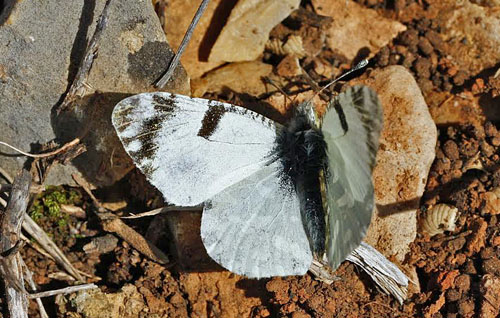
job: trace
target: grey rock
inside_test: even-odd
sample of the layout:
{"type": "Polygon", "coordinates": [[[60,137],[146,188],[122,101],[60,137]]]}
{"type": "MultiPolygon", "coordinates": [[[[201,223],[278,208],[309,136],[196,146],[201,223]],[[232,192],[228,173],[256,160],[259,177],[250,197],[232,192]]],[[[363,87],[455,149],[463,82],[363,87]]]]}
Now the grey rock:
{"type": "MultiPolygon", "coordinates": [[[[86,92],[71,109],[56,117],[53,108],[64,99],[64,95],[75,76],[89,40],[93,35],[96,23],[102,11],[105,1],[70,1],[62,3],[56,0],[42,1],[8,1],[0,16],[0,139],[27,151],[36,151],[35,145],[55,140],[62,144],[87,131],[84,142],[89,150],[73,161],[73,166],[65,167],[60,165],[51,170],[47,183],[71,183],[70,173],[77,169],[95,185],[109,184],[122,177],[132,167],[114,134],[110,121],[110,113],[115,103],[128,95],[155,90],[152,85],[165,69],[173,54],[168,45],[158,19],[150,2],[126,0],[110,2],[109,23],[99,42],[98,53],[86,82],[86,92]]],[[[182,66],[178,68],[164,90],[183,93],[189,92],[189,80],[182,66]]],[[[25,163],[26,157],[6,155],[13,152],[2,147],[0,155],[0,166],[13,174],[25,163]]]]}

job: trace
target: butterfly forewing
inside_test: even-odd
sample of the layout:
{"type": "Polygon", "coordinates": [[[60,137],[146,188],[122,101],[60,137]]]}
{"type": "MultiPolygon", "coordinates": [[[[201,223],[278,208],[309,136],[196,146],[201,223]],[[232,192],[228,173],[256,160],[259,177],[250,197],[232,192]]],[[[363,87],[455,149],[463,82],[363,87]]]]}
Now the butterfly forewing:
{"type": "Polygon", "coordinates": [[[283,174],[282,167],[280,161],[276,161],[243,180],[235,184],[216,195],[206,203],[202,217],[201,234],[204,245],[211,258],[224,267],[232,272],[254,278],[277,276],[302,275],[306,273],[312,262],[312,256],[301,219],[300,212],[300,204],[294,188],[288,177],[283,174]]]}
{"type": "Polygon", "coordinates": [[[234,105],[162,92],[135,95],[123,100],[114,108],[112,122],[127,152],[150,182],[159,189],[169,203],[181,206],[192,206],[200,204],[226,188],[249,176],[263,167],[269,160],[268,156],[272,150],[276,136],[275,123],[256,113],[234,105]]]}
{"type": "Polygon", "coordinates": [[[374,189],[371,174],[375,161],[379,137],[382,126],[382,110],[380,102],[375,92],[366,86],[356,86],[348,89],[337,97],[332,103],[338,103],[342,109],[348,126],[347,133],[342,127],[340,118],[333,106],[329,108],[322,121],[322,130],[327,144],[328,164],[329,168],[326,177],[327,222],[329,231],[326,243],[327,247],[326,255],[331,268],[336,269],[340,264],[361,242],[369,225],[374,207],[374,189]]]}

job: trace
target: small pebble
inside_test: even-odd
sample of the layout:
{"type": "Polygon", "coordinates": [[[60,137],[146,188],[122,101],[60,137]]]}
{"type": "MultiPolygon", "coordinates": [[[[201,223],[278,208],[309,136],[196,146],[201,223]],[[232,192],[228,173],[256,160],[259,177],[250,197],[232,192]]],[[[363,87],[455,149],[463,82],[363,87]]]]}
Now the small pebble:
{"type": "Polygon", "coordinates": [[[419,49],[424,55],[429,56],[433,53],[434,49],[432,45],[428,39],[424,37],[420,37],[419,39],[418,46],[419,49]]]}
{"type": "Polygon", "coordinates": [[[447,78],[444,77],[443,81],[442,88],[444,91],[451,91],[453,87],[453,85],[449,82],[447,78]]]}
{"type": "Polygon", "coordinates": [[[485,260],[482,265],[482,270],[484,274],[493,274],[499,276],[500,276],[500,260],[497,258],[492,258],[485,260]]]}
{"type": "Polygon", "coordinates": [[[458,300],[462,297],[461,296],[460,292],[456,289],[451,288],[447,290],[446,289],[445,297],[448,302],[453,302],[458,300]]]}
{"type": "Polygon", "coordinates": [[[399,12],[403,10],[406,6],[406,0],[395,0],[394,3],[394,8],[396,12],[399,12]]]}
{"type": "Polygon", "coordinates": [[[458,314],[459,314],[463,317],[468,317],[472,315],[474,311],[474,307],[475,307],[473,299],[467,298],[467,299],[459,301],[458,304],[458,314]]]}
{"type": "Polygon", "coordinates": [[[430,28],[431,22],[429,18],[423,17],[417,23],[417,28],[420,30],[425,30],[429,28],[430,28]]]}
{"type": "Polygon", "coordinates": [[[460,253],[455,256],[455,263],[459,265],[463,265],[466,261],[467,260],[467,256],[465,254],[461,253],[460,253]]]}
{"type": "Polygon", "coordinates": [[[447,134],[449,138],[454,139],[456,137],[457,133],[457,129],[455,127],[451,126],[447,128],[447,134]]]}
{"type": "Polygon", "coordinates": [[[488,248],[484,248],[480,253],[480,256],[483,260],[490,259],[496,256],[495,251],[493,247],[486,247],[488,248]]]}
{"type": "Polygon", "coordinates": [[[431,63],[429,59],[421,57],[418,57],[413,66],[418,77],[426,78],[430,78],[430,74],[431,63]]]}
{"type": "Polygon", "coordinates": [[[403,33],[400,38],[401,43],[409,48],[409,50],[413,52],[414,53],[416,53],[419,39],[417,31],[413,29],[409,29],[404,32],[403,33]]]}
{"type": "Polygon", "coordinates": [[[385,46],[378,52],[377,59],[378,57],[377,63],[379,66],[384,67],[388,65],[389,65],[390,49],[386,46],[385,46]]]}
{"type": "Polygon", "coordinates": [[[490,137],[494,137],[498,134],[498,130],[496,129],[495,125],[494,125],[490,122],[486,122],[484,126],[486,136],[490,137]]]}
{"type": "Polygon", "coordinates": [[[439,74],[434,74],[432,77],[432,81],[435,86],[438,87],[442,86],[442,80],[441,76],[437,75],[439,74]]]}
{"type": "Polygon", "coordinates": [[[428,40],[437,51],[443,51],[445,47],[444,48],[444,43],[438,33],[432,30],[430,30],[425,33],[425,38],[428,39],[428,40]]]}
{"type": "Polygon", "coordinates": [[[405,53],[403,60],[402,65],[407,68],[411,68],[416,59],[415,55],[410,52],[409,51],[406,55],[405,53]]]}
{"type": "Polygon", "coordinates": [[[465,237],[458,237],[458,238],[448,241],[447,245],[448,249],[454,252],[459,250],[465,245],[466,241],[465,237]]]}
{"type": "Polygon", "coordinates": [[[447,75],[452,77],[456,75],[458,72],[458,67],[454,65],[453,65],[447,69],[446,72],[447,75]]]}
{"type": "Polygon", "coordinates": [[[477,274],[477,270],[475,266],[473,261],[470,259],[468,259],[465,264],[463,271],[464,273],[471,274],[477,274]]]}
{"type": "Polygon", "coordinates": [[[460,145],[459,150],[460,154],[468,158],[470,158],[475,155],[478,151],[479,150],[479,146],[476,140],[463,140],[460,145]]]}
{"type": "Polygon", "coordinates": [[[457,144],[453,141],[451,140],[447,140],[444,145],[443,148],[444,153],[449,159],[454,160],[459,159],[459,150],[457,144]]]}
{"type": "Polygon", "coordinates": [[[495,153],[495,150],[493,146],[492,146],[484,140],[482,140],[481,139],[480,144],[481,153],[485,156],[489,158],[490,157],[495,153]]]}
{"type": "Polygon", "coordinates": [[[397,54],[391,54],[389,58],[389,64],[391,65],[395,65],[399,64],[399,63],[401,60],[401,55],[397,54]]]}
{"type": "Polygon", "coordinates": [[[422,78],[424,77],[417,79],[417,83],[420,88],[423,92],[424,93],[432,91],[433,87],[433,85],[432,81],[427,78],[422,78]]]}
{"type": "Polygon", "coordinates": [[[443,158],[445,159],[437,159],[434,164],[434,168],[438,173],[442,174],[442,173],[447,171],[450,170],[451,166],[451,161],[447,158],[443,158]]]}
{"type": "Polygon", "coordinates": [[[496,136],[491,139],[491,143],[492,145],[497,147],[498,146],[500,145],[500,136],[496,136]]]}
{"type": "Polygon", "coordinates": [[[462,293],[468,291],[470,288],[471,280],[470,275],[465,274],[461,274],[455,278],[455,287],[462,293]]]}
{"type": "Polygon", "coordinates": [[[458,170],[462,168],[463,166],[463,161],[461,160],[455,160],[452,165],[451,168],[453,170],[458,170]]]}
{"type": "Polygon", "coordinates": [[[467,78],[468,78],[467,73],[463,71],[458,71],[453,77],[453,83],[458,86],[462,86],[467,78]]]}

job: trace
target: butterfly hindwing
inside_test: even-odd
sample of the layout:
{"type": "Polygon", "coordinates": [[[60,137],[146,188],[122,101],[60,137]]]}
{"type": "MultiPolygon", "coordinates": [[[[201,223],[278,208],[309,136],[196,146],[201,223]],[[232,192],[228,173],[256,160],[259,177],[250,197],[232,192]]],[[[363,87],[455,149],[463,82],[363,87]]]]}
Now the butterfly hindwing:
{"type": "Polygon", "coordinates": [[[123,100],[113,109],[112,122],[126,151],[151,183],[159,189],[169,203],[181,206],[191,206],[198,205],[229,186],[249,176],[264,166],[269,159],[268,156],[273,147],[276,136],[276,128],[274,122],[258,114],[244,108],[225,103],[172,94],[165,92],[137,94],[123,100]]]}
{"type": "Polygon", "coordinates": [[[332,103],[337,103],[342,109],[348,126],[347,133],[342,127],[340,119],[332,104],[329,108],[322,121],[322,130],[327,144],[328,164],[328,170],[326,178],[327,221],[329,232],[326,242],[326,255],[330,265],[334,270],[360,244],[366,233],[374,207],[374,188],[371,175],[374,166],[383,117],[381,104],[375,92],[366,86],[355,86],[349,88],[338,96],[332,103]]]}
{"type": "Polygon", "coordinates": [[[277,276],[302,275],[306,273],[312,262],[312,256],[300,215],[300,202],[288,177],[283,174],[282,165],[278,160],[228,188],[215,196],[206,203],[202,217],[201,234],[204,245],[211,258],[224,267],[232,272],[254,278],[277,276]]]}

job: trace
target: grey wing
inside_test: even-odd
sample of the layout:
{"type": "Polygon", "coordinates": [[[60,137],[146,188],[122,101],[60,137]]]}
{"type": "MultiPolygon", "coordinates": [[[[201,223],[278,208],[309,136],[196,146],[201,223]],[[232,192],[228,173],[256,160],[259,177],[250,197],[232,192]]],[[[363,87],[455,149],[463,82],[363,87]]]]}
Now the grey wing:
{"type": "Polygon", "coordinates": [[[198,205],[215,194],[257,171],[269,160],[268,155],[272,150],[276,135],[276,128],[274,122],[260,115],[240,107],[225,103],[160,92],[135,95],[123,100],[115,106],[112,116],[112,122],[126,151],[151,183],[160,190],[169,203],[180,206],[191,206],[198,205]]]}
{"type": "Polygon", "coordinates": [[[329,170],[326,177],[326,188],[328,208],[327,213],[328,234],[327,241],[327,258],[332,268],[336,269],[354,249],[358,247],[365,235],[370,222],[374,206],[374,189],[372,179],[372,170],[375,163],[383,117],[381,104],[375,92],[366,86],[354,86],[340,94],[334,102],[339,103],[345,115],[345,119],[348,125],[348,131],[344,133],[338,113],[331,106],[324,117],[322,124],[322,129],[327,145],[329,170]]]}
{"type": "Polygon", "coordinates": [[[217,194],[205,204],[201,226],[201,234],[204,245],[210,257],[222,266],[232,272],[252,278],[295,275],[302,275],[306,273],[312,262],[312,255],[301,219],[299,201],[291,182],[282,176],[281,163],[277,161],[272,164],[263,168],[249,177],[217,194]]]}

